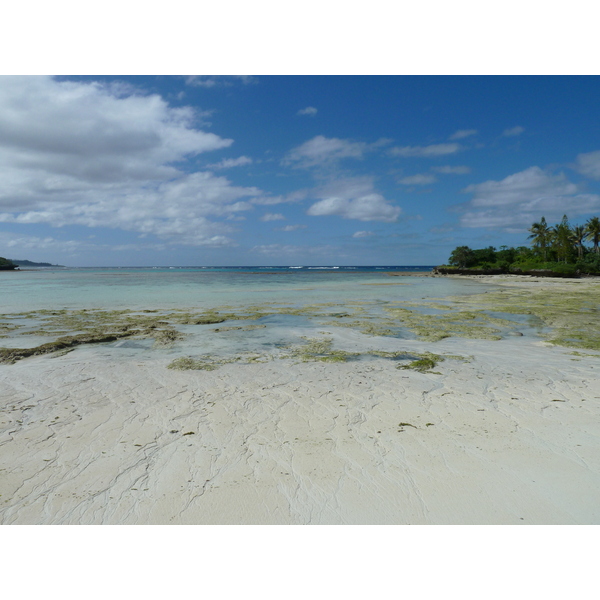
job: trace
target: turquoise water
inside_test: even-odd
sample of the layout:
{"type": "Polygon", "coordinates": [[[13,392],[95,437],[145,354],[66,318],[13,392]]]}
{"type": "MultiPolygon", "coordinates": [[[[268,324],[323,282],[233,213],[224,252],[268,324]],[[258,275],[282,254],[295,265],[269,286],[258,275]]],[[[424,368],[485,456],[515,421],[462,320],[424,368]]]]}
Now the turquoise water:
{"type": "MultiPolygon", "coordinates": [[[[268,354],[291,345],[304,344],[308,338],[331,339],[336,349],[353,352],[360,348],[386,349],[391,342],[356,332],[348,321],[386,317],[384,308],[388,302],[416,302],[479,293],[492,287],[477,281],[419,276],[390,276],[384,268],[363,268],[350,269],[269,268],[223,269],[118,268],[92,269],[46,269],[0,272],[1,299],[0,348],[35,348],[62,336],[80,334],[95,323],[99,311],[118,311],[107,317],[111,323],[98,326],[112,332],[119,324],[119,311],[166,320],[183,336],[174,343],[157,346],[154,338],[128,338],[106,343],[78,346],[70,357],[82,356],[113,360],[159,360],[165,363],[184,356],[198,358],[209,356],[224,359],[245,353],[268,354]],[[220,323],[196,324],[177,321],[177,314],[198,314],[211,309],[240,315],[258,312],[266,315],[245,320],[230,319],[220,323]],[[304,314],[291,314],[284,311],[309,306],[304,314]]],[[[415,334],[400,324],[387,334],[398,341],[415,339],[415,334]]]]}
{"type": "MultiPolygon", "coordinates": [[[[266,303],[276,303],[298,305],[332,302],[342,305],[346,302],[416,300],[466,294],[479,293],[490,287],[475,281],[413,276],[409,277],[390,277],[384,267],[363,267],[331,269],[254,267],[237,269],[167,268],[44,269],[0,272],[0,311],[4,314],[44,309],[80,309],[84,308],[113,309],[168,309],[187,308],[204,309],[266,303]]],[[[392,267],[388,270],[406,270],[406,267],[392,267]]]]}

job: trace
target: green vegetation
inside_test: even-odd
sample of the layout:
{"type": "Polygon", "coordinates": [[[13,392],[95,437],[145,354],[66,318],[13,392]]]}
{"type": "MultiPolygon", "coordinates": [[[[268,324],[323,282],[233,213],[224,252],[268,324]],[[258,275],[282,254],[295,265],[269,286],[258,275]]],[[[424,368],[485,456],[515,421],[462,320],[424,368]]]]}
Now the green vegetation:
{"type": "Polygon", "coordinates": [[[550,330],[545,336],[547,343],[567,347],[594,350],[600,350],[600,321],[598,317],[598,293],[596,289],[579,289],[573,286],[573,289],[561,289],[559,295],[552,289],[538,290],[507,289],[470,297],[468,301],[473,304],[477,303],[493,311],[517,314],[527,314],[537,318],[550,330]]]}
{"type": "Polygon", "coordinates": [[[440,362],[444,360],[442,356],[427,352],[426,353],[420,354],[418,359],[413,361],[406,365],[400,365],[396,368],[401,369],[410,369],[415,370],[422,373],[429,372],[440,362]]]}
{"type": "Polygon", "coordinates": [[[10,260],[2,257],[0,257],[0,270],[13,270],[18,266],[10,260]]]}
{"type": "Polygon", "coordinates": [[[121,333],[103,334],[84,334],[73,336],[66,336],[39,346],[31,348],[0,348],[0,364],[3,363],[11,364],[23,358],[39,355],[47,354],[65,350],[77,345],[115,341],[124,337],[129,337],[138,332],[119,332],[121,333]]]}
{"type": "Polygon", "coordinates": [[[190,357],[181,357],[172,361],[167,367],[167,368],[175,370],[205,370],[209,371],[217,369],[220,365],[238,361],[237,357],[230,360],[217,360],[207,356],[202,359],[194,359],[190,357]]]}
{"type": "Polygon", "coordinates": [[[36,262],[28,260],[9,259],[17,266],[34,267],[61,267],[64,265],[52,265],[51,263],[43,262],[36,262]]]}
{"type": "Polygon", "coordinates": [[[332,349],[332,338],[307,338],[303,337],[302,339],[306,340],[305,344],[291,348],[289,357],[299,359],[303,362],[313,361],[322,362],[345,362],[350,359],[360,356],[361,354],[332,349]]]}
{"type": "Polygon", "coordinates": [[[535,274],[569,277],[578,276],[582,274],[600,274],[600,220],[597,216],[590,218],[585,225],[571,226],[565,214],[559,224],[550,227],[543,216],[539,222],[533,223],[529,230],[532,247],[521,246],[516,248],[503,246],[498,250],[492,246],[482,249],[472,249],[467,246],[459,246],[451,254],[447,265],[438,267],[442,272],[452,273],[453,268],[462,271],[535,274]],[[584,246],[585,241],[592,242],[592,247],[584,246]]]}
{"type": "MultiPolygon", "coordinates": [[[[129,337],[154,338],[156,346],[170,346],[183,337],[163,316],[141,314],[128,310],[105,311],[103,310],[69,310],[43,310],[11,315],[11,321],[16,318],[31,320],[38,327],[18,332],[22,335],[36,335],[56,338],[53,340],[32,348],[0,348],[0,363],[12,363],[26,357],[53,353],[81,345],[110,342],[129,337]]],[[[19,329],[25,327],[21,324],[9,324],[2,322],[2,328],[19,329]]],[[[6,321],[8,315],[3,315],[6,321]]]]}

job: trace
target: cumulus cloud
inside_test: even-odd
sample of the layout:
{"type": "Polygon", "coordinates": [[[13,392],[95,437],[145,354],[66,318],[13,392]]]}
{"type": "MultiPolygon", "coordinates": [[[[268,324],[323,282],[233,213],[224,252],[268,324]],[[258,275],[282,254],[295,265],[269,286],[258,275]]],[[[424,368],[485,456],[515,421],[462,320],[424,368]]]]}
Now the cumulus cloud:
{"type": "Polygon", "coordinates": [[[445,143],[443,144],[437,144],[426,146],[417,146],[395,147],[390,149],[390,154],[403,157],[423,157],[427,158],[431,157],[435,157],[443,155],[453,154],[461,150],[461,145],[454,143],[445,143]]]}
{"type": "Polygon", "coordinates": [[[433,183],[437,181],[436,176],[429,174],[416,174],[416,175],[405,177],[399,180],[399,183],[406,185],[425,185],[433,183]]]}
{"type": "Polygon", "coordinates": [[[280,220],[285,220],[285,218],[282,214],[276,213],[266,213],[259,219],[262,221],[266,222],[280,220]]]}
{"type": "Polygon", "coordinates": [[[297,112],[297,115],[302,115],[315,116],[318,112],[317,108],[311,106],[305,107],[307,108],[302,109],[297,112]]]}
{"type": "Polygon", "coordinates": [[[401,208],[391,204],[380,194],[375,192],[372,177],[353,177],[334,181],[314,191],[316,196],[322,198],[308,209],[307,214],[313,216],[326,216],[335,215],[347,219],[353,219],[363,221],[374,221],[395,222],[401,213],[401,208]]]}
{"type": "Polygon", "coordinates": [[[308,227],[305,225],[296,224],[298,225],[290,225],[280,228],[275,229],[278,231],[288,232],[295,231],[301,229],[308,227]]]}
{"type": "Polygon", "coordinates": [[[576,185],[569,182],[563,174],[551,175],[536,166],[509,176],[499,182],[491,180],[480,184],[474,184],[465,188],[465,192],[474,194],[472,206],[505,206],[520,205],[534,198],[555,197],[575,194],[578,190],[576,185]]]}
{"type": "Polygon", "coordinates": [[[209,221],[207,217],[223,217],[252,208],[249,200],[262,194],[257,188],[233,186],[226,178],[203,172],[185,173],[173,165],[198,154],[229,147],[233,141],[198,129],[198,114],[188,107],[172,108],[159,95],[141,95],[129,87],[55,80],[49,77],[3,77],[0,90],[0,169],[3,174],[0,184],[0,222],[47,223],[54,226],[70,225],[103,226],[150,234],[181,243],[219,245],[227,242],[226,234],[232,230],[225,225],[209,221]]]}
{"type": "Polygon", "coordinates": [[[207,168],[214,169],[224,169],[251,164],[254,162],[250,157],[243,156],[233,159],[224,159],[217,163],[207,165],[207,168]]]}
{"type": "Polygon", "coordinates": [[[359,238],[368,237],[374,235],[374,232],[370,231],[357,231],[351,236],[354,238],[359,238]]]}
{"type": "Polygon", "coordinates": [[[577,159],[576,170],[587,177],[596,180],[600,180],[600,151],[589,152],[591,153],[578,154],[577,159]]]}
{"type": "Polygon", "coordinates": [[[461,208],[467,211],[462,215],[461,224],[468,227],[516,228],[529,226],[543,215],[548,221],[559,220],[564,212],[573,217],[600,209],[600,196],[592,194],[579,194],[578,186],[568,181],[563,173],[553,175],[535,166],[521,172],[511,175],[500,181],[490,181],[469,186],[462,191],[473,194],[473,199],[461,208]]]}
{"type": "Polygon", "coordinates": [[[343,159],[348,158],[353,158],[360,159],[367,150],[369,146],[365,143],[352,141],[335,138],[328,138],[320,135],[291,150],[283,159],[282,164],[289,165],[299,168],[308,168],[318,166],[330,166],[343,159]]]}
{"type": "Polygon", "coordinates": [[[447,139],[451,140],[462,139],[468,137],[478,134],[478,130],[472,129],[469,130],[458,130],[452,135],[447,139]]]}
{"type": "Polygon", "coordinates": [[[447,166],[431,167],[432,171],[443,174],[467,174],[471,172],[470,167],[462,165],[456,166],[447,166]]]}
{"type": "Polygon", "coordinates": [[[525,130],[523,127],[519,126],[514,126],[516,127],[506,129],[503,131],[502,136],[507,137],[512,137],[517,136],[524,132],[525,130]]]}

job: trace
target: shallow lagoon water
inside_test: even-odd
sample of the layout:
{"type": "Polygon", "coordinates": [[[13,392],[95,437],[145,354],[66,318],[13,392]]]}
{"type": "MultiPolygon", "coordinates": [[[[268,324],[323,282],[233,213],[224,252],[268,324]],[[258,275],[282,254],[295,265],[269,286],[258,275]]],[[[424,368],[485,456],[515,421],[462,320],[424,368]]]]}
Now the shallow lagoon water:
{"type": "MultiPolygon", "coordinates": [[[[370,267],[344,270],[306,269],[258,269],[53,269],[2,273],[2,321],[19,325],[18,330],[4,332],[0,345],[5,348],[31,348],[61,336],[82,333],[80,326],[89,317],[89,326],[94,328],[95,311],[135,311],[127,315],[133,318],[147,313],[158,319],[165,318],[183,337],[170,344],[154,343],[153,339],[121,339],[95,346],[99,354],[123,358],[162,358],[170,361],[183,356],[221,358],[253,353],[264,356],[306,343],[311,339],[332,339],[334,349],[352,352],[374,335],[385,335],[401,339],[415,339],[415,333],[401,323],[387,321],[385,334],[367,328],[386,316],[386,306],[414,303],[410,310],[420,310],[416,305],[443,298],[478,294],[496,287],[475,281],[421,276],[389,276],[389,272],[402,270],[370,267]],[[186,311],[197,314],[206,310],[234,314],[235,318],[218,323],[200,325],[178,321],[177,315],[186,311]],[[90,311],[79,315],[63,330],[60,313],[53,325],[51,311],[90,311]],[[280,311],[299,310],[302,314],[266,314],[280,311]],[[349,344],[348,336],[354,329],[357,337],[349,344]],[[30,330],[35,335],[23,335],[30,330]]],[[[122,324],[117,313],[114,317],[101,316],[98,327],[122,324]]]]}
{"type": "Polygon", "coordinates": [[[490,287],[478,282],[426,277],[391,277],[382,269],[358,270],[287,270],[283,271],[251,269],[244,270],[168,269],[137,268],[83,269],[55,269],[12,272],[1,272],[1,313],[12,313],[30,310],[100,308],[108,310],[119,309],[163,309],[192,308],[205,309],[270,302],[297,305],[329,302],[372,301],[376,299],[388,301],[409,300],[479,293],[490,287]]]}

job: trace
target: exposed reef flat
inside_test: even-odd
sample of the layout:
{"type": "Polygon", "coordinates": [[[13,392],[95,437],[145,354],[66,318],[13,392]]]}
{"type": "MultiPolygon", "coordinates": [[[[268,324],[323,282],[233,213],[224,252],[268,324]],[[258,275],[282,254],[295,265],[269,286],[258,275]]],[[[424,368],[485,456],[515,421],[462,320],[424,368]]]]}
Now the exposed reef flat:
{"type": "Polygon", "coordinates": [[[0,316],[4,363],[0,369],[0,523],[190,524],[293,523],[334,524],[600,524],[600,426],[598,281],[495,279],[488,293],[418,302],[328,303],[300,306],[268,304],[210,310],[86,311],[38,311],[0,316]],[[16,356],[14,351],[36,349],[74,336],[79,342],[53,352],[16,356]],[[100,335],[117,335],[113,341],[101,343],[100,335]]]}

